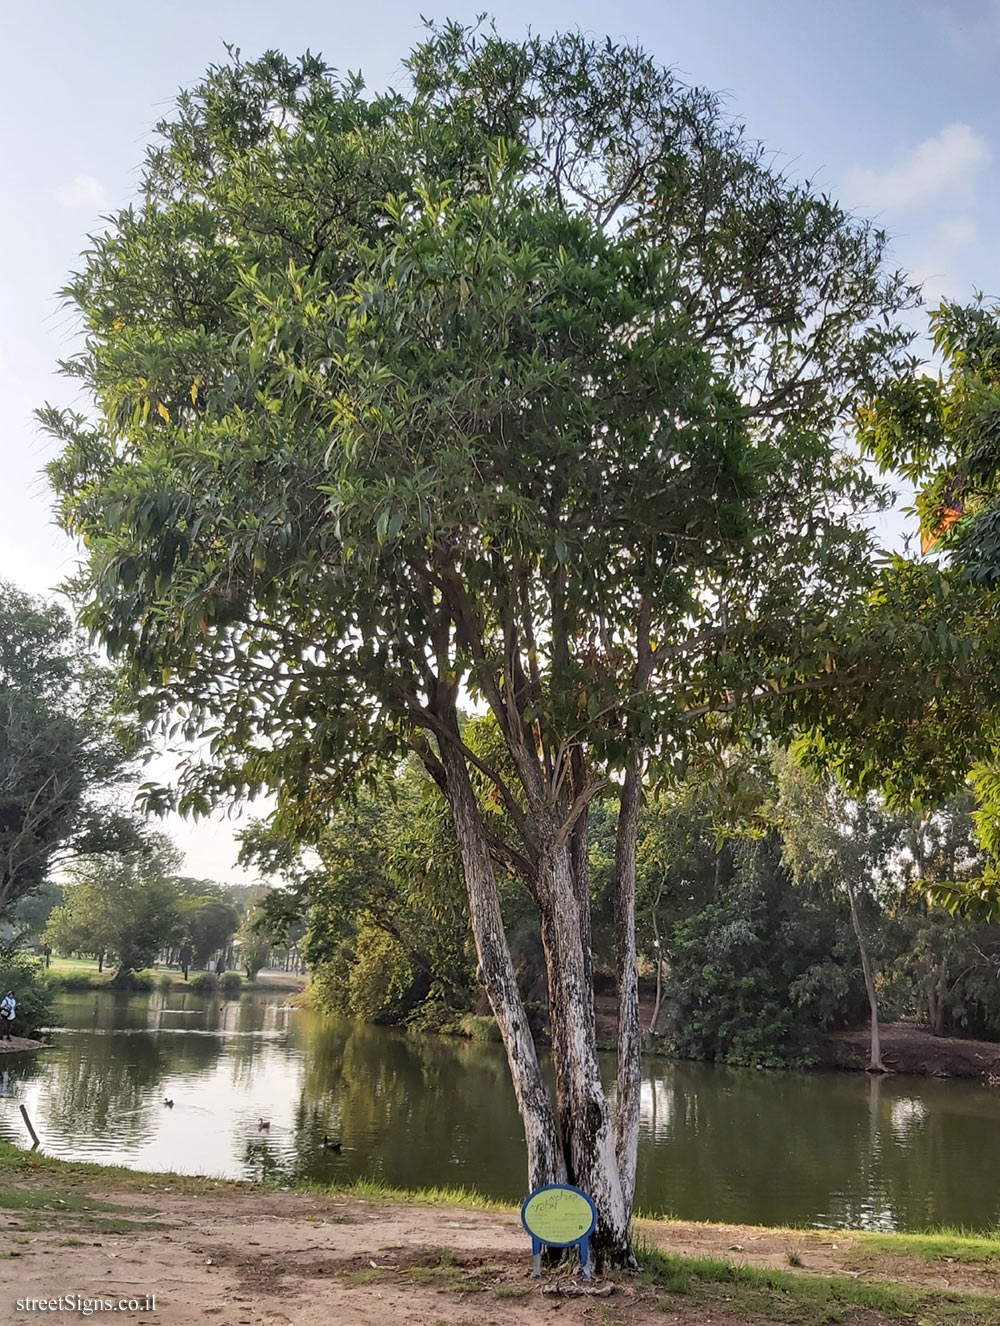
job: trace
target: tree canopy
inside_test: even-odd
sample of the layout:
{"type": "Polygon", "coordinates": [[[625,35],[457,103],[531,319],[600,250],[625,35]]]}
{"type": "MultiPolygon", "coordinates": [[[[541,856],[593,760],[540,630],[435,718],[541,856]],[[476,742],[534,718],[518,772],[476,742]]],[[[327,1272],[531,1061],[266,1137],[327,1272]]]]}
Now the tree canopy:
{"type": "Polygon", "coordinates": [[[73,864],[72,881],[65,890],[65,902],[51,913],[44,934],[45,941],[65,952],[79,950],[92,953],[108,953],[118,964],[113,983],[127,987],[133,972],[151,963],[162,946],[178,937],[181,915],[175,878],[179,856],[165,839],[140,850],[85,859],[73,864]]]}
{"type": "Polygon", "coordinates": [[[136,743],[135,721],[118,708],[114,672],[98,663],[81,644],[64,609],[30,597],[6,582],[0,582],[0,918],[41,886],[51,868],[74,854],[134,846],[138,833],[131,815],[117,806],[115,794],[133,772],[132,754],[136,743]]]}
{"type": "Polygon", "coordinates": [[[911,704],[927,704],[955,658],[923,670],[912,662],[934,627],[882,606],[907,596],[909,568],[879,569],[862,514],[887,499],[846,442],[845,425],[860,402],[909,362],[896,314],[913,296],[903,277],[884,270],[885,236],[812,188],[782,175],[706,91],[686,87],[637,49],[572,34],[514,42],[447,23],[409,55],[410,91],[373,96],[314,57],[231,59],[181,98],[146,160],[141,200],[96,237],[65,294],[84,322],[85,344],[66,366],[93,399],[94,420],[51,409],[41,417],[64,446],[51,471],[65,525],[83,539],[82,618],[129,671],[145,718],[210,744],[181,774],[178,805],[197,812],[223,796],[272,790],[279,833],[317,842],[338,800],[414,754],[448,799],[483,977],[504,1038],[526,1131],[532,1183],[571,1176],[598,1202],[597,1258],[627,1262],[638,1125],[639,1054],[634,923],[636,832],[644,777],[676,778],[691,762],[814,720],[826,694],[838,691],[845,722],[905,723],[879,696],[906,677],[911,704]],[[616,1106],[605,1099],[596,1054],[587,840],[590,802],[605,793],[617,803],[613,883],[620,1018],[616,1106]],[[529,1038],[499,904],[496,868],[515,874],[537,908],[547,966],[557,1088],[553,1110],[529,1038]],[[464,741],[458,706],[467,696],[490,711],[498,738],[493,759],[464,741]]]}

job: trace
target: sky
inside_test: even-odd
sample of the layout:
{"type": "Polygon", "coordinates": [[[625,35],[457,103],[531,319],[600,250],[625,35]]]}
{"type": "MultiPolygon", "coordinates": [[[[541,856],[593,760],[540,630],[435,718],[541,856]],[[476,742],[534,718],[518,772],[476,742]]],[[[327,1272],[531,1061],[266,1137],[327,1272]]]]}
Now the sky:
{"type": "MultiPolygon", "coordinates": [[[[103,0],[53,0],[29,5],[0,0],[0,49],[5,57],[0,106],[0,579],[48,596],[73,569],[76,548],[54,525],[42,468],[55,450],[34,425],[33,410],[42,404],[79,405],[74,386],[58,375],[58,361],[73,352],[77,330],[57,295],[101,216],[133,200],[145,146],[179,88],[190,85],[234,43],[247,59],[273,47],[295,56],[309,48],[339,69],[361,70],[370,88],[406,87],[401,60],[422,33],[421,15],[470,21],[486,4],[378,1],[348,7],[316,0],[173,0],[169,5],[103,0]]],[[[612,5],[585,0],[495,4],[490,11],[504,36],[571,28],[638,42],[685,80],[724,93],[731,116],[774,151],[786,171],[816,184],[856,212],[877,219],[893,238],[893,262],[923,283],[927,300],[1000,295],[1000,258],[992,219],[1000,213],[1000,101],[995,92],[1000,46],[1000,0],[692,0],[618,0],[612,5]]],[[[167,824],[194,874],[227,882],[246,878],[234,865],[233,821],[222,814],[211,822],[167,824]]]]}

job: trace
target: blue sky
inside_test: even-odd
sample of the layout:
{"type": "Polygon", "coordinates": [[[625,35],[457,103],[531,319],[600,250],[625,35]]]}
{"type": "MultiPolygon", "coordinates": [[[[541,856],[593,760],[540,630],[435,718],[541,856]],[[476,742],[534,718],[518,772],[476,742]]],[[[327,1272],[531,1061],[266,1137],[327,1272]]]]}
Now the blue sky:
{"type": "MultiPolygon", "coordinates": [[[[223,41],[237,44],[248,57],[273,46],[295,55],[309,47],[340,69],[362,70],[370,87],[406,84],[400,60],[421,34],[420,13],[468,20],[486,5],[392,1],[347,7],[310,0],[175,0],[169,7],[116,0],[49,0],[7,7],[0,22],[5,74],[0,93],[0,172],[5,200],[0,215],[0,435],[0,576],[38,593],[48,591],[73,568],[73,545],[52,526],[47,491],[38,473],[51,451],[32,423],[32,408],[45,402],[73,404],[71,385],[55,376],[55,363],[73,349],[74,328],[55,295],[101,214],[131,200],[145,143],[179,87],[194,82],[209,63],[224,58],[223,41]]],[[[620,0],[615,4],[547,2],[495,4],[491,12],[506,35],[573,27],[637,41],[686,79],[726,93],[730,111],[794,173],[812,180],[861,214],[876,216],[894,238],[894,260],[924,282],[928,298],[968,297],[975,288],[1000,297],[1000,265],[993,219],[1000,205],[1000,109],[996,73],[1000,52],[1000,0],[665,0],[620,0]]],[[[231,838],[224,825],[177,829],[192,871],[233,879],[231,838]]]]}

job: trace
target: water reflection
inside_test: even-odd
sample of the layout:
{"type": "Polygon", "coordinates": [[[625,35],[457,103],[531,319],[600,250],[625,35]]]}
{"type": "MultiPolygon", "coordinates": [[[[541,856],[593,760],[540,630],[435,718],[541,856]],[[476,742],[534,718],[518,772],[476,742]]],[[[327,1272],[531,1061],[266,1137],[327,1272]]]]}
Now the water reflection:
{"type": "MultiPolygon", "coordinates": [[[[513,1201],[523,1196],[525,1151],[503,1052],[494,1045],[406,1034],[285,1009],[280,999],[246,996],[238,1002],[188,995],[125,996],[100,993],[64,998],[54,1051],[6,1057],[7,1092],[0,1095],[0,1135],[24,1142],[18,1104],[25,1103],[49,1153],[182,1172],[336,1182],[365,1176],[408,1187],[464,1184],[513,1201]],[[341,1152],[324,1149],[323,1136],[343,1140],[341,1152]]],[[[989,1176],[1000,1167],[1000,1116],[995,1089],[968,1083],[841,1074],[770,1074],[652,1060],[644,1065],[637,1203],[645,1210],[699,1219],[880,1228],[921,1228],[933,1222],[991,1227],[1000,1219],[1000,1204],[989,1176]]]]}

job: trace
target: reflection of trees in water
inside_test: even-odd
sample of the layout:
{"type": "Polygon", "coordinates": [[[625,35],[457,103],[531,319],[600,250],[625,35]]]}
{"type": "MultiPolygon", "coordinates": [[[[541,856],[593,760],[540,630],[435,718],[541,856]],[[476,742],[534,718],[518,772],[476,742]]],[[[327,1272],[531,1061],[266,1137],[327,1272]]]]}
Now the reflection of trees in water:
{"type": "Polygon", "coordinates": [[[522,1135],[505,1062],[498,1046],[434,1037],[415,1037],[362,1024],[316,1019],[303,1033],[309,1035],[310,1053],[296,1116],[298,1177],[330,1178],[373,1177],[405,1187],[464,1184],[515,1198],[522,1194],[526,1174],[522,1135]],[[322,1150],[323,1134],[343,1140],[344,1152],[339,1155],[322,1150]]]}
{"type": "MultiPolygon", "coordinates": [[[[245,1179],[261,1182],[281,1178],[291,1181],[287,1164],[283,1158],[277,1154],[275,1147],[266,1139],[248,1140],[244,1148],[242,1160],[245,1179]]],[[[262,1196],[262,1209],[266,1207],[266,1197],[262,1196]]]]}
{"type": "Polygon", "coordinates": [[[66,1040],[58,1060],[54,1063],[48,1080],[47,1125],[69,1136],[76,1134],[107,1134],[127,1142],[141,1139],[151,1134],[150,1114],[162,1110],[162,1097],[157,1090],[168,1067],[165,1045],[157,1037],[141,1033],[122,1038],[82,1033],[66,1040]]]}
{"type": "Polygon", "coordinates": [[[64,1036],[58,1057],[48,1063],[47,1100],[47,1124],[68,1136],[83,1133],[102,1134],[126,1143],[142,1140],[153,1132],[152,1118],[163,1109],[163,1081],[169,1076],[204,1073],[218,1057],[224,1043],[217,1037],[134,1032],[113,1036],[81,1032],[64,1036]]]}
{"type": "Polygon", "coordinates": [[[644,1134],[640,1152],[637,1205],[651,1211],[672,1211],[689,1218],[915,1229],[932,1222],[992,1226],[998,1216],[998,1200],[987,1178],[1000,1164],[1000,1132],[995,1123],[995,1105],[988,1092],[960,1083],[936,1083],[894,1078],[878,1082],[856,1074],[768,1074],[684,1064],[646,1064],[645,1077],[672,1084],[674,1103],[672,1121],[653,1146],[644,1134]],[[904,1112],[909,1126],[898,1127],[904,1112]]]}
{"type": "Polygon", "coordinates": [[[17,1107],[24,1100],[26,1087],[34,1079],[42,1076],[44,1071],[43,1057],[36,1054],[19,1053],[0,1056],[0,1136],[16,1145],[27,1145],[25,1129],[17,1107]]]}
{"type": "Polygon", "coordinates": [[[674,1108],[674,1094],[672,1080],[661,1075],[644,1075],[640,1091],[640,1127],[648,1137],[658,1139],[668,1133],[672,1124],[674,1108]]]}
{"type": "MultiPolygon", "coordinates": [[[[69,1022],[87,1030],[63,1036],[58,1054],[10,1060],[12,1095],[0,1110],[6,1133],[18,1091],[31,1080],[47,1080],[52,1129],[68,1137],[100,1132],[127,1145],[147,1137],[162,1106],[164,1077],[202,1076],[221,1066],[217,1108],[227,1110],[258,1081],[278,1086],[268,1100],[295,1093],[291,1132],[283,1126],[288,1114],[275,1112],[272,1132],[256,1134],[256,1118],[244,1119],[233,1140],[249,1174],[336,1182],[370,1175],[403,1186],[465,1184],[513,1200],[523,1195],[525,1169],[522,1137],[502,1050],[496,1045],[437,1037],[410,1037],[400,1031],[295,1013],[253,1002],[215,1001],[184,994],[163,999],[90,994],[74,998],[69,1022]],[[156,1010],[174,1016],[174,1025],[203,1028],[206,1020],[176,1017],[179,1001],[187,1008],[211,1006],[216,1029],[241,1035],[87,1034],[88,1029],[153,1027],[156,1010]],[[322,1149],[323,1134],[344,1141],[341,1154],[322,1149]]],[[[644,1065],[638,1203],[645,1209],[707,1219],[856,1226],[879,1224],[911,1229],[939,1222],[989,1227],[1000,1215],[991,1175],[1000,1168],[996,1091],[963,1083],[892,1077],[881,1081],[850,1073],[775,1074],[649,1059],[644,1065]]]]}

